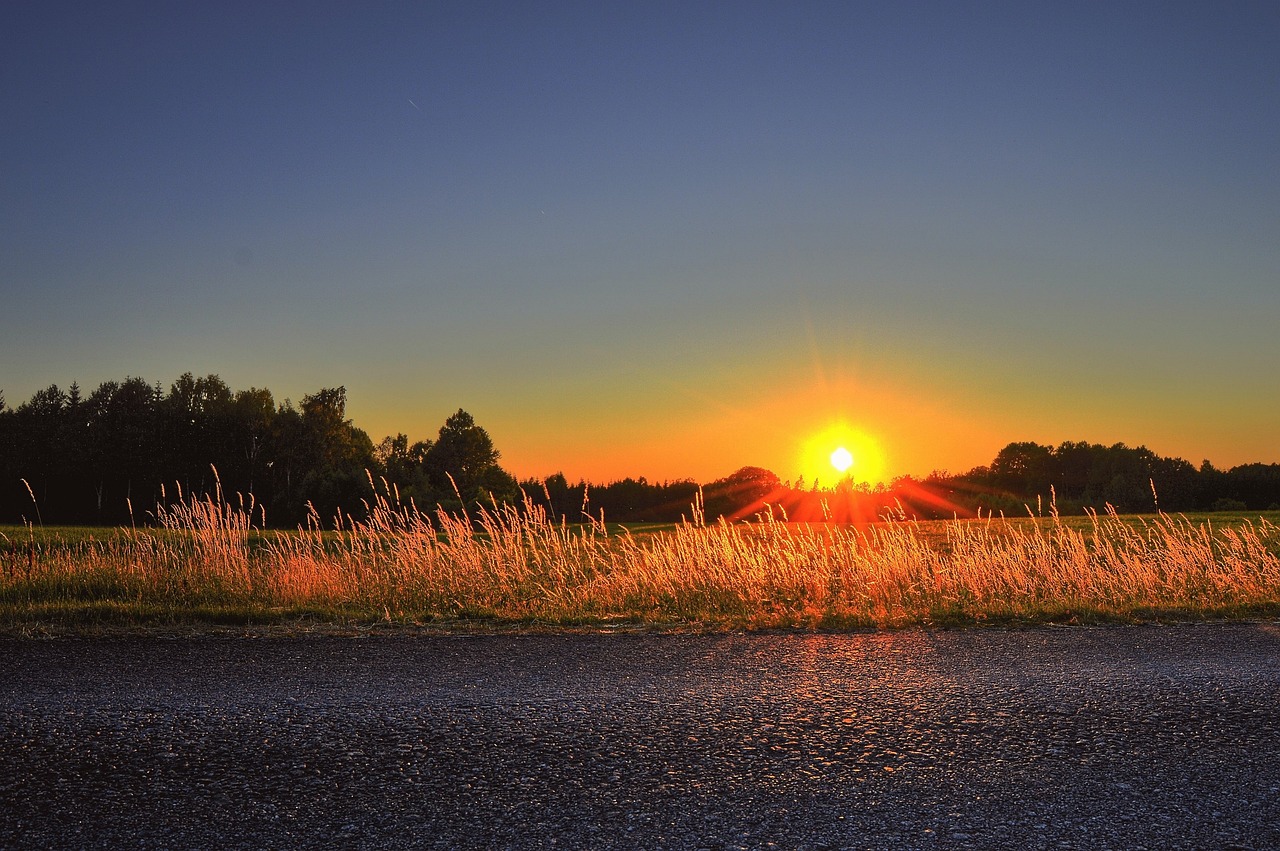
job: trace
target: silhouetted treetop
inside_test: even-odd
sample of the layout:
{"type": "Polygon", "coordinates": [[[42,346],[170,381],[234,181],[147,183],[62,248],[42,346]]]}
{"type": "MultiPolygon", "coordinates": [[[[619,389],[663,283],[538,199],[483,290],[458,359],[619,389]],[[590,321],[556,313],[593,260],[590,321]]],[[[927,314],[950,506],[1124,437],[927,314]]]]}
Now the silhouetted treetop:
{"type": "Polygon", "coordinates": [[[475,502],[503,501],[514,499],[518,493],[516,480],[498,466],[500,455],[487,431],[476,424],[471,414],[461,409],[449,417],[439,431],[436,441],[427,448],[424,459],[424,465],[430,486],[442,497],[441,502],[450,502],[447,495],[456,489],[455,499],[460,496],[463,506],[469,506],[475,502]]]}

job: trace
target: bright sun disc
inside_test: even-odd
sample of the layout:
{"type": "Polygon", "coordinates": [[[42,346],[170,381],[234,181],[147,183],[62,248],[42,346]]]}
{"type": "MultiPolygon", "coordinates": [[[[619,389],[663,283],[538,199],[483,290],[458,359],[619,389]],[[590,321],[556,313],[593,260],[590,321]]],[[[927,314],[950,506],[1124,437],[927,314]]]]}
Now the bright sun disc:
{"type": "Polygon", "coordinates": [[[817,484],[828,488],[842,481],[872,485],[880,481],[885,473],[886,461],[884,449],[878,440],[860,428],[837,420],[797,442],[797,456],[798,468],[806,487],[817,484]]]}

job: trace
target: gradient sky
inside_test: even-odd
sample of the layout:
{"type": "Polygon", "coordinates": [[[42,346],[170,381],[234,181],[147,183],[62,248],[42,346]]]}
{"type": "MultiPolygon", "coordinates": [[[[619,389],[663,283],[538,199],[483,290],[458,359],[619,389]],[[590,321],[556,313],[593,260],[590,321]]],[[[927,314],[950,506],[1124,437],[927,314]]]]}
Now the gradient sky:
{"type": "Polygon", "coordinates": [[[717,478],[747,464],[813,477],[803,447],[842,422],[881,458],[861,476],[968,470],[1012,440],[1119,442],[1221,466],[1280,458],[1280,3],[482,3],[3,3],[0,12],[0,387],[12,407],[43,387],[139,376],[168,386],[181,372],[217,373],[234,389],[268,386],[279,400],[345,384],[351,417],[375,439],[399,432],[426,439],[460,406],[487,428],[516,476],[717,478]]]}

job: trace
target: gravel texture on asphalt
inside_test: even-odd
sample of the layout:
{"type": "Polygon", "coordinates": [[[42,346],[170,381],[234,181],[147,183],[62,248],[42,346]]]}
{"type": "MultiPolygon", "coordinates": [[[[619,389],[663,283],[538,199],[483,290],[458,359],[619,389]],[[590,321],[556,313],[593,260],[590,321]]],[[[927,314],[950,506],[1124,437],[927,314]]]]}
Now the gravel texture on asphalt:
{"type": "Polygon", "coordinates": [[[1280,626],[1270,624],[1011,631],[917,631],[854,634],[304,638],[65,639],[0,641],[0,845],[10,848],[272,847],[429,848],[1280,848],[1280,626]]]}

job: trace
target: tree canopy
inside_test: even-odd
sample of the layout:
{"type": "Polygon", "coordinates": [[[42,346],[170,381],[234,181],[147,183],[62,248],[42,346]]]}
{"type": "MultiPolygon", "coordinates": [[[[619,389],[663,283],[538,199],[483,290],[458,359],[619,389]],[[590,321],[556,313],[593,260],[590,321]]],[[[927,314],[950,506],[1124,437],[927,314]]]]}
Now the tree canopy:
{"type": "Polygon", "coordinates": [[[359,514],[373,494],[370,479],[383,479],[427,510],[440,503],[456,509],[480,500],[508,501],[518,497],[516,481],[498,465],[499,454],[487,432],[464,410],[449,417],[435,442],[411,443],[403,434],[377,445],[346,416],[346,387],[323,388],[302,398],[296,407],[288,400],[278,404],[270,390],[260,388],[232,391],[218,375],[198,377],[185,372],[167,390],[139,378],[105,382],[84,399],[75,383],[68,392],[53,384],[12,410],[0,407],[0,523],[34,517],[37,504],[44,522],[108,524],[143,522],[158,503],[194,493],[252,494],[271,525],[296,526],[313,511],[326,526],[341,514],[359,514]],[[448,478],[458,483],[461,502],[448,478]]]}

